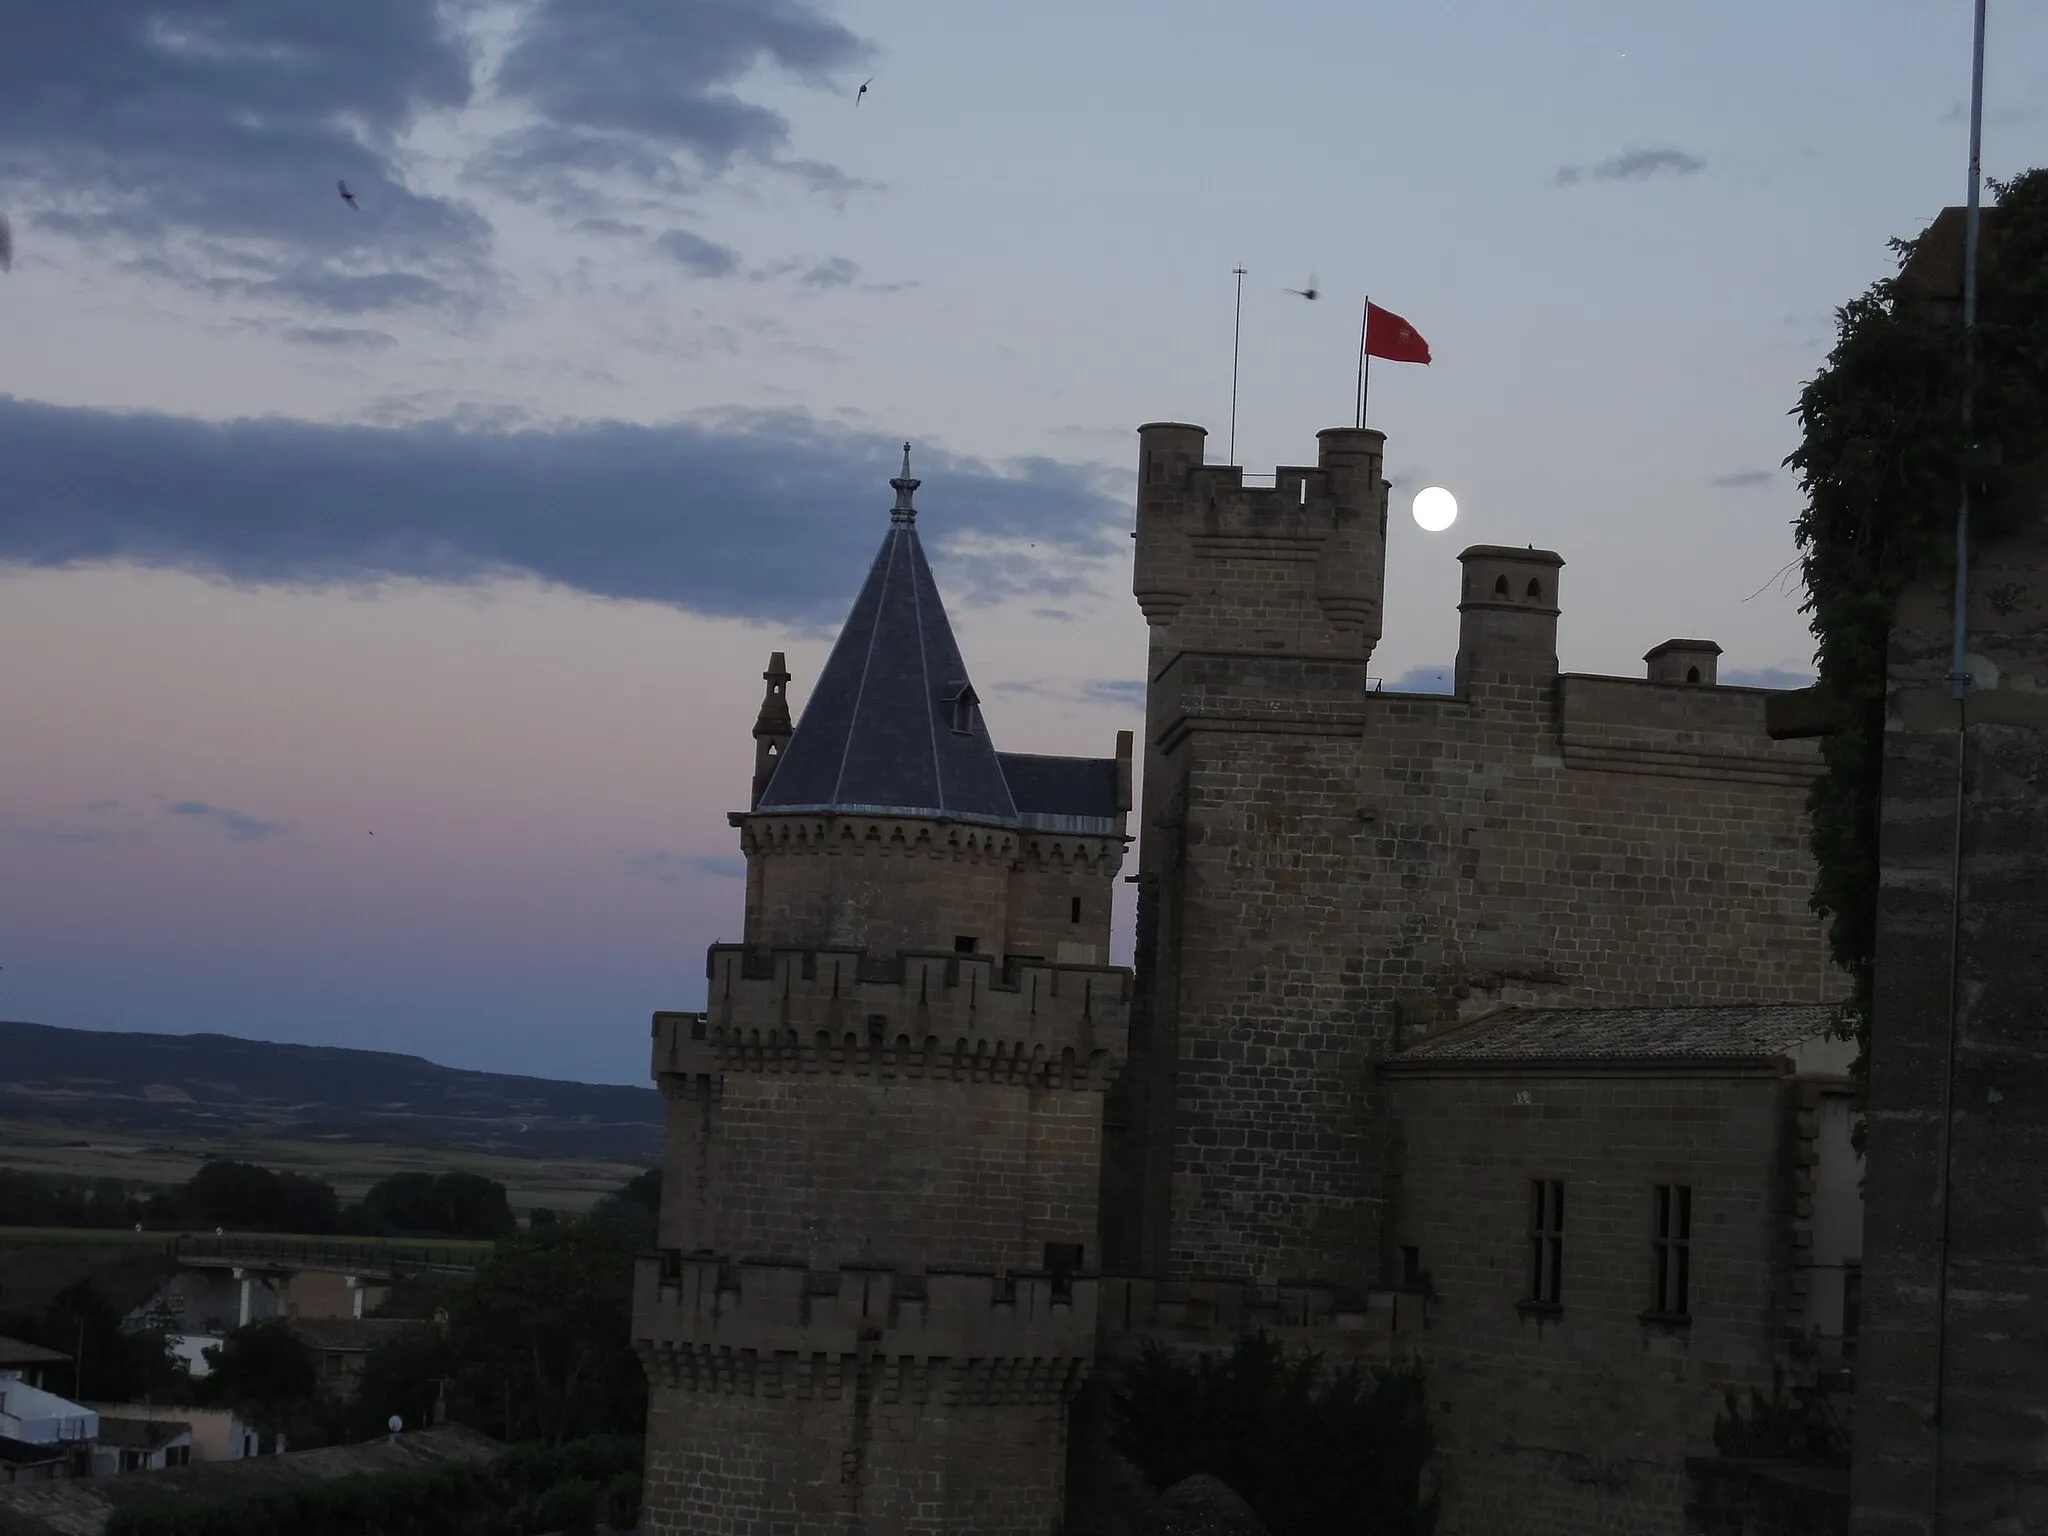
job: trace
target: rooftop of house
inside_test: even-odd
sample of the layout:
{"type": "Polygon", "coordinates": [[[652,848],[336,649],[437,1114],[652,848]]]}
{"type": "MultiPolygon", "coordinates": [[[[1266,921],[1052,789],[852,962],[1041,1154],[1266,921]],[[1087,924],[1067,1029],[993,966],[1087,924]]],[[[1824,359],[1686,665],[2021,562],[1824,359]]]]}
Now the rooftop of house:
{"type": "Polygon", "coordinates": [[[398,1318],[365,1318],[343,1317],[321,1318],[296,1317],[289,1320],[290,1331],[317,1351],[366,1352],[409,1328],[421,1326],[413,1320],[398,1318]]]}
{"type": "Polygon", "coordinates": [[[68,1363],[72,1356],[59,1351],[0,1334],[0,1370],[16,1370],[40,1368],[44,1366],[68,1363]]]}
{"type": "Polygon", "coordinates": [[[1113,819],[1118,813],[1115,760],[1034,757],[996,752],[919,537],[907,446],[890,528],[756,810],[763,813],[885,813],[1020,826],[1113,819]]]}
{"type": "Polygon", "coordinates": [[[290,1485],[326,1481],[353,1474],[428,1469],[437,1466],[488,1462],[504,1451],[501,1444],[468,1428],[452,1424],[356,1444],[168,1469],[141,1476],[115,1476],[0,1486],[0,1536],[76,1536],[82,1532],[102,1530],[115,1511],[175,1494],[219,1497],[290,1485]]]}
{"type": "Polygon", "coordinates": [[[1831,1005],[1801,1003],[1654,1007],[1503,1008],[1442,1031],[1398,1053],[1392,1064],[1435,1065],[1702,1062],[1765,1062],[1789,1055],[1828,1038],[1837,1013],[1831,1005]]]}

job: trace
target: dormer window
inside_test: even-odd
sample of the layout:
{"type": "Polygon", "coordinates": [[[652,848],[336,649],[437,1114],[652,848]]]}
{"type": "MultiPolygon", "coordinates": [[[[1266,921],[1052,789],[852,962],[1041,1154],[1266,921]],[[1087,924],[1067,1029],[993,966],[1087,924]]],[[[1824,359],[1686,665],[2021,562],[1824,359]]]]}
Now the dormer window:
{"type": "Polygon", "coordinates": [[[957,734],[970,735],[975,733],[978,723],[978,698],[970,684],[963,684],[947,698],[951,730],[957,734]]]}

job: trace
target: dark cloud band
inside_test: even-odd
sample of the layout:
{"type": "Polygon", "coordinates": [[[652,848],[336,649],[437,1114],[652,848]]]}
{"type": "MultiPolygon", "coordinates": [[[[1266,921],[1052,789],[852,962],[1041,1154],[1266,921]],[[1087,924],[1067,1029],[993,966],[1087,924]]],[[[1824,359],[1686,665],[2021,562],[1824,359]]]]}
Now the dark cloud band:
{"type": "MultiPolygon", "coordinates": [[[[826,624],[837,622],[884,529],[898,446],[790,415],[654,426],[601,422],[517,431],[476,431],[445,423],[354,427],[265,418],[216,424],[166,415],[60,407],[0,397],[0,462],[9,466],[0,506],[0,562],[37,569],[124,562],[217,575],[237,582],[329,586],[403,576],[458,584],[519,573],[605,597],[654,601],[708,614],[826,624]]],[[[990,541],[1040,541],[1083,555],[1114,555],[1126,516],[1088,467],[1035,459],[995,468],[973,459],[920,453],[922,530],[941,557],[951,538],[973,534],[979,552],[954,564],[948,596],[960,600],[1071,587],[1030,559],[988,555],[990,541]]]]}
{"type": "MultiPolygon", "coordinates": [[[[9,6],[0,51],[0,172],[28,229],[85,241],[94,255],[225,298],[341,315],[412,309],[471,313],[495,288],[490,225],[461,199],[414,190],[404,164],[407,135],[425,113],[460,112],[481,100],[522,117],[470,162],[472,180],[588,218],[602,218],[622,189],[685,195],[739,162],[774,166],[817,188],[853,185],[832,167],[788,157],[789,122],[742,95],[750,76],[767,67],[818,85],[866,52],[859,39],[804,0],[534,0],[490,79],[479,78],[477,38],[461,31],[476,8],[427,0],[66,0],[9,6]]],[[[684,263],[716,276],[719,247],[707,243],[684,263]]]]}

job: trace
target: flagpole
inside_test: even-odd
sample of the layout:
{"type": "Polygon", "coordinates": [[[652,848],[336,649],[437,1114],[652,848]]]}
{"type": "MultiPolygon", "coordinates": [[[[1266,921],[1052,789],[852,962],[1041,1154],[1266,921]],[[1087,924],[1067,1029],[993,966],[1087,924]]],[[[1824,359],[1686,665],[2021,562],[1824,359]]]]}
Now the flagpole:
{"type": "Polygon", "coordinates": [[[1235,436],[1237,413],[1239,351],[1241,332],[1242,282],[1248,271],[1241,266],[1232,269],[1236,280],[1236,294],[1233,329],[1233,358],[1232,371],[1228,463],[1236,465],[1235,436]]]}
{"type": "Polygon", "coordinates": [[[1362,304],[1358,378],[1356,401],[1355,426],[1361,428],[1365,425],[1365,417],[1368,383],[1368,333],[1370,306],[1369,296],[1362,304]]]}

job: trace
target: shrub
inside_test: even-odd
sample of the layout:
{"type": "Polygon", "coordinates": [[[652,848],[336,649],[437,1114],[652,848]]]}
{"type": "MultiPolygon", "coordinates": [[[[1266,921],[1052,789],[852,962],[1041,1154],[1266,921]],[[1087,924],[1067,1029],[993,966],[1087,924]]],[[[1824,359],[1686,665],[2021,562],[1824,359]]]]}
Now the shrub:
{"type": "Polygon", "coordinates": [[[1117,1400],[1114,1442],[1155,1488],[1163,1489],[1197,1472],[1219,1477],[1252,1504],[1276,1536],[1426,1536],[1435,1526],[1436,1499],[1425,1488],[1426,1466],[1434,1450],[1420,1371],[1409,1366],[1372,1374],[1356,1364],[1330,1370],[1315,1351],[1292,1355],[1264,1333],[1239,1338],[1226,1354],[1185,1355],[1152,1342],[1140,1347],[1117,1400]]]}
{"type": "Polygon", "coordinates": [[[1716,1417],[1714,1437],[1717,1450],[1725,1457],[1846,1461],[1849,1453],[1848,1437],[1843,1427],[1817,1394],[1787,1394],[1781,1368],[1774,1366],[1772,1391],[1768,1398],[1753,1386],[1747,1413],[1732,1389],[1726,1394],[1724,1411],[1716,1417]]]}

